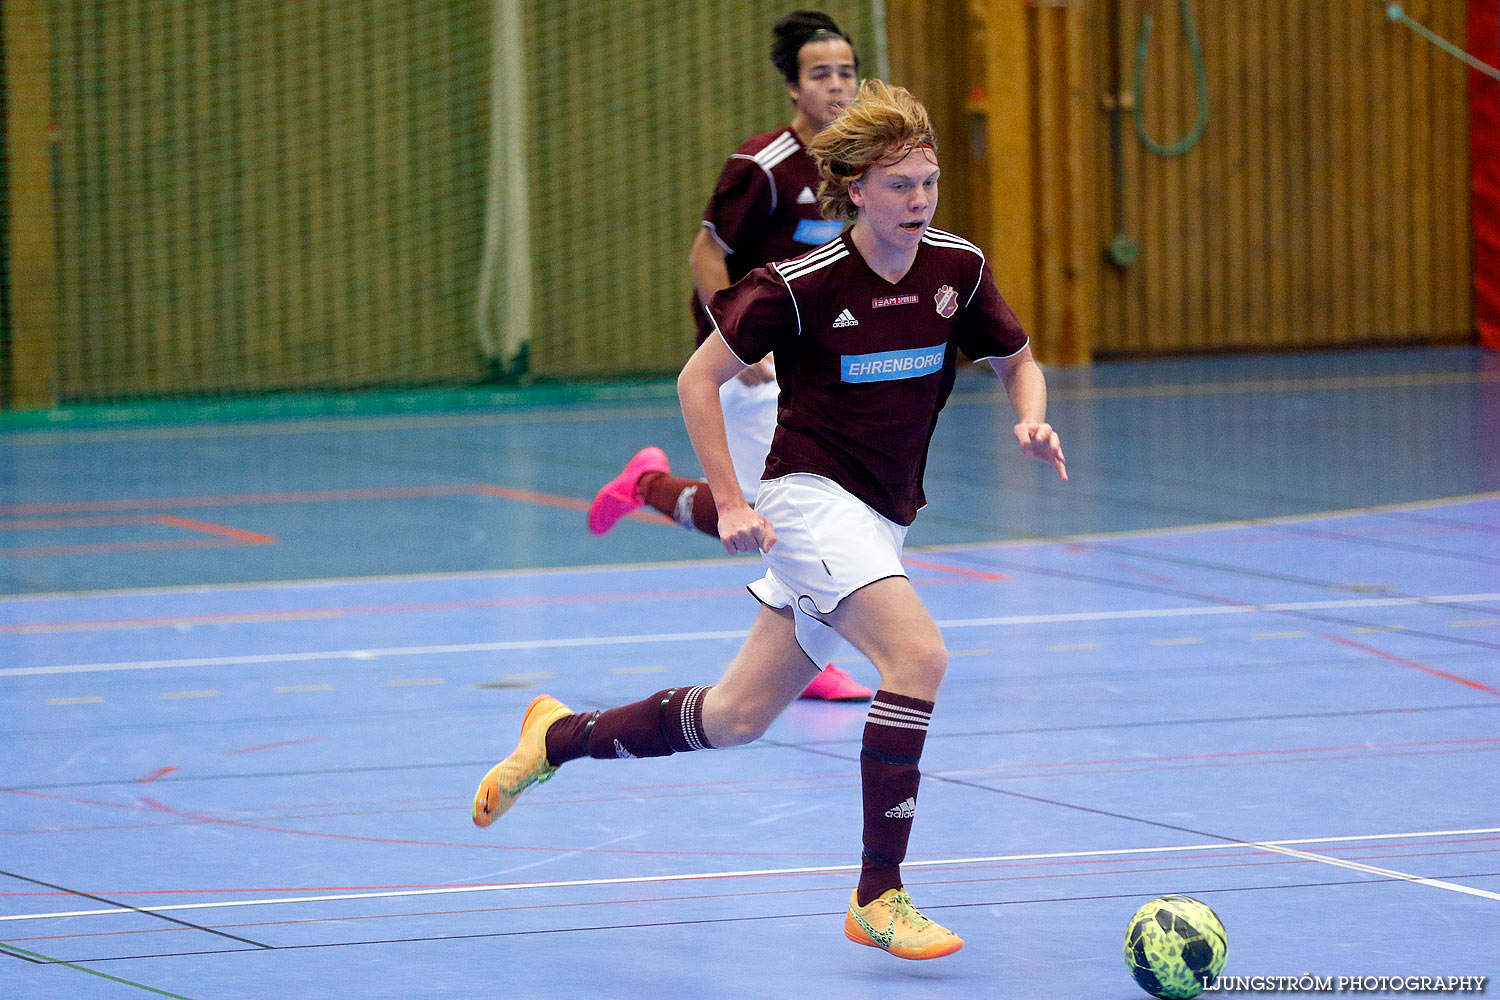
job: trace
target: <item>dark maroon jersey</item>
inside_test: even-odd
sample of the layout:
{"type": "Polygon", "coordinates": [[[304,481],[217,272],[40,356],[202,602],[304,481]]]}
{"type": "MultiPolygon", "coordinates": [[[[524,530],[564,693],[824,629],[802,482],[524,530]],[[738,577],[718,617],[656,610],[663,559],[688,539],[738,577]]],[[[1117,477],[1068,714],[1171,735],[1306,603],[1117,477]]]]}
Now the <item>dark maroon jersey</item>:
{"type": "MultiPolygon", "coordinates": [[[[842,229],[842,222],[824,220],[819,213],[816,195],[819,183],[816,166],[791,128],[786,127],[750,138],[727,161],[704,213],[703,224],[726,253],[726,263],[732,284],[758,266],[795,257],[836,237],[842,229]]],[[[695,292],[692,303],[699,345],[714,331],[695,292]]]]}
{"type": "Polygon", "coordinates": [[[1027,346],[1028,336],[997,290],[982,252],[972,242],[929,228],[906,275],[893,285],[872,271],[847,234],[796,259],[759,268],[713,298],[709,310],[728,346],[747,365],[774,351],[780,385],[778,424],[764,472],[765,480],[803,471],[829,478],[891,520],[908,526],[925,502],[921,480],[937,418],[953,387],[959,350],[972,361],[1013,356],[1027,346]]]}

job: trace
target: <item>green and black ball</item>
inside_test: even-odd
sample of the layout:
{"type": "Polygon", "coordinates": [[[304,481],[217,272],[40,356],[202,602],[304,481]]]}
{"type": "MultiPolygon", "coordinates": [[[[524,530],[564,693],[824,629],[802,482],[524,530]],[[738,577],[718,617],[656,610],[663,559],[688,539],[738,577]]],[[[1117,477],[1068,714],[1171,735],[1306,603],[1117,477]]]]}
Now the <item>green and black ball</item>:
{"type": "Polygon", "coordinates": [[[1150,901],[1137,911],[1128,924],[1124,945],[1124,957],[1133,977],[1146,992],[1156,997],[1177,1000],[1195,997],[1222,972],[1227,956],[1227,939],[1223,925],[1212,909],[1201,901],[1184,895],[1166,895],[1150,901]]]}

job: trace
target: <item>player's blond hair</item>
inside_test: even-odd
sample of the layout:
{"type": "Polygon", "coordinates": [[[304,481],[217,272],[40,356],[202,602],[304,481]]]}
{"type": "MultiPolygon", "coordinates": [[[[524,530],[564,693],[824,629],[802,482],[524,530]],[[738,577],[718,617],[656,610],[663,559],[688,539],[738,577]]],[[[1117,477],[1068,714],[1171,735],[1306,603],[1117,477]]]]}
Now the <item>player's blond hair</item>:
{"type": "Polygon", "coordinates": [[[808,148],[816,163],[820,177],[819,196],[821,213],[827,219],[850,220],[856,218],[858,211],[849,194],[849,184],[858,179],[872,165],[897,162],[913,150],[925,146],[936,149],[936,137],[926,109],[909,91],[872,78],[862,83],[855,101],[814,137],[808,148]]]}

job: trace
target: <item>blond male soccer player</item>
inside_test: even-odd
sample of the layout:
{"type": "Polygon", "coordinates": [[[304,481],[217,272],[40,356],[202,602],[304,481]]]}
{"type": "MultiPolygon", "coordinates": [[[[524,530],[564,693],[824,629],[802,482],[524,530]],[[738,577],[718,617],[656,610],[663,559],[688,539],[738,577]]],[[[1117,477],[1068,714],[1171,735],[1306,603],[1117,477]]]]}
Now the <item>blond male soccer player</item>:
{"type": "Polygon", "coordinates": [[[882,678],[864,727],[860,762],[863,809],[863,865],[843,923],[847,938],[906,959],[936,959],[962,947],[959,936],[921,914],[903,887],[900,873],[917,805],[920,756],[948,658],[941,636],[899,562],[907,528],[924,502],[921,474],[936,419],[953,386],[959,354],[989,362],[1003,381],[1018,419],[1013,431],[1022,453],[1050,463],[1067,479],[1059,437],[1045,420],[1046,388],[1022,328],[997,291],[981,250],[963,239],[931,228],[939,177],[936,141],[924,108],[907,91],[870,80],[846,112],[812,141],[826,213],[855,223],[835,240],[794,260],[758,269],[709,303],[716,330],[692,356],[677,380],[684,418],[716,501],[720,537],[727,551],[762,552],[767,573],[750,588],[761,604],[748,638],[717,684],[664,690],[629,706],[577,714],[545,694],[531,702],[516,749],[484,777],[473,801],[473,821],[486,827],[526,789],[573,759],[645,757],[744,744],[760,737],[844,639],[874,662],[882,678]],[[777,429],[755,507],[745,501],[729,453],[717,387],[774,350],[783,393],[777,429]]]}
{"type": "MultiPolygon", "coordinates": [[[[818,174],[806,146],[855,96],[858,61],[850,38],[826,12],[799,9],[779,18],[771,29],[771,61],[783,77],[795,114],[788,125],[748,138],[724,164],[689,255],[695,290],[690,303],[700,344],[714,332],[705,305],[713,296],[759,266],[793,258],[836,237],[844,224],[821,217],[817,204],[818,174]]],[[[589,529],[604,535],[626,514],[647,504],[684,526],[718,539],[717,512],[712,492],[702,481],[673,475],[665,452],[655,446],[641,449],[595,497],[588,514],[589,529]]],[[[776,424],[778,385],[770,357],[745,368],[720,388],[728,446],[741,490],[753,505],[776,424]]],[[[828,701],[868,701],[874,692],[831,663],[816,675],[800,697],[828,701]]]]}

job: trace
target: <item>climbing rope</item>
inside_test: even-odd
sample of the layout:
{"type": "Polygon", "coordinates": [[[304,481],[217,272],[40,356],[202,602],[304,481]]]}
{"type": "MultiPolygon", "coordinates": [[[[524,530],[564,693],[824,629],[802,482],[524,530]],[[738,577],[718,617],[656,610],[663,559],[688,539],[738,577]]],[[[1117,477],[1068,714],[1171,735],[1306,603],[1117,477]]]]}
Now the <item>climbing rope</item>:
{"type": "Polygon", "coordinates": [[[1199,37],[1187,0],[1178,0],[1182,26],[1192,61],[1197,102],[1197,117],[1189,132],[1182,139],[1169,144],[1158,143],[1151,138],[1146,129],[1144,117],[1144,86],[1149,42],[1153,28],[1153,19],[1149,16],[1144,17],[1138,37],[1135,55],[1133,97],[1133,113],[1136,132],[1141,142],[1150,152],[1163,157],[1174,157],[1183,155],[1199,141],[1207,124],[1209,109],[1205,66],[1199,37]]]}

